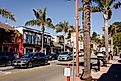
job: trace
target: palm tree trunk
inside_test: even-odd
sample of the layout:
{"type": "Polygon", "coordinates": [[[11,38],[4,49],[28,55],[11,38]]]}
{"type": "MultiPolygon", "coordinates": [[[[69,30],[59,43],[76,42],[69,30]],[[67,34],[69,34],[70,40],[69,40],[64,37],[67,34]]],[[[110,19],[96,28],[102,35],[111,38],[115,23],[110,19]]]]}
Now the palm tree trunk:
{"type": "Polygon", "coordinates": [[[65,51],[65,37],[66,33],[64,33],[64,53],[65,51]]]}
{"type": "Polygon", "coordinates": [[[104,14],[104,23],[105,33],[104,31],[105,35],[105,47],[106,55],[109,56],[108,53],[108,37],[109,39],[108,34],[108,15],[106,14],[104,14]]]}
{"type": "Polygon", "coordinates": [[[90,60],[91,55],[90,42],[90,4],[89,0],[84,0],[83,5],[83,22],[84,36],[84,73],[83,78],[85,78],[85,81],[91,81],[91,71],[90,67],[91,59],[90,60]]]}
{"type": "Polygon", "coordinates": [[[111,50],[113,56],[113,35],[111,38],[111,50]]]}
{"type": "Polygon", "coordinates": [[[41,52],[43,53],[44,41],[44,26],[42,26],[42,43],[41,52]]]}

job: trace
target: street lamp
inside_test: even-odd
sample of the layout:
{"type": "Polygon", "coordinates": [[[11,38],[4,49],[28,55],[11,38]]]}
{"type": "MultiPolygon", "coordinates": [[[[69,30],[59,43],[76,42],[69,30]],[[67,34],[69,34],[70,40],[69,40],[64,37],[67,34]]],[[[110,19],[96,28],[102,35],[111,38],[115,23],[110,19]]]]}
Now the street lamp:
{"type": "Polygon", "coordinates": [[[79,22],[78,9],[79,0],[76,0],[75,7],[75,12],[76,16],[75,14],[75,19],[76,23],[75,21],[76,33],[76,77],[75,81],[80,81],[79,72],[79,60],[78,56],[79,58],[78,51],[78,28],[79,22]]]}

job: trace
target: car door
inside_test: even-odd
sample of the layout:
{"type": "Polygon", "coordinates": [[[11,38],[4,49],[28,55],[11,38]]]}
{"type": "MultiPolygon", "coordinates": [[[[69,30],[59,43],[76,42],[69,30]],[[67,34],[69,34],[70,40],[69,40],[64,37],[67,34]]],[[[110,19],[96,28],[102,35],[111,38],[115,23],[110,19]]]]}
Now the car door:
{"type": "Polygon", "coordinates": [[[6,62],[5,53],[4,52],[0,52],[0,64],[5,64],[6,62]]]}
{"type": "Polygon", "coordinates": [[[37,53],[36,52],[33,58],[33,64],[35,65],[39,65],[39,54],[37,53]]]}
{"type": "Polygon", "coordinates": [[[43,53],[39,53],[39,59],[40,57],[39,62],[41,64],[45,64],[45,54],[43,53]]]}

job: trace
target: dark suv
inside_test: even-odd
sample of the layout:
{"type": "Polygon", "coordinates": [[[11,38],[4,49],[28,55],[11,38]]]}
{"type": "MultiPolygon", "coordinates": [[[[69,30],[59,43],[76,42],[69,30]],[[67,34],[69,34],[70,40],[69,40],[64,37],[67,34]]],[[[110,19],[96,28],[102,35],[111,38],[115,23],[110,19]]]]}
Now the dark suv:
{"type": "Polygon", "coordinates": [[[3,66],[10,65],[11,65],[12,62],[15,58],[13,53],[9,52],[0,52],[0,65],[5,65],[3,66]]]}
{"type": "Polygon", "coordinates": [[[47,56],[43,53],[27,53],[29,54],[25,54],[19,59],[14,60],[12,65],[15,67],[26,67],[30,68],[37,65],[42,65],[43,64],[44,65],[48,63],[48,61],[47,56]]]}

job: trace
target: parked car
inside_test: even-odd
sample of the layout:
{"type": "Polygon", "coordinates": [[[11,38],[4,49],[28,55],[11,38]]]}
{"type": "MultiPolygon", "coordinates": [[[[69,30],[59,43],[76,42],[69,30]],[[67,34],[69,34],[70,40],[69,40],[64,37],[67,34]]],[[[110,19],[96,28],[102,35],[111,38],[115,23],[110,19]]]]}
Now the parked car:
{"type": "Polygon", "coordinates": [[[57,60],[58,56],[58,54],[54,53],[49,53],[48,55],[47,53],[48,60],[57,60]]]}
{"type": "Polygon", "coordinates": [[[15,59],[14,54],[10,52],[0,52],[0,65],[7,66],[7,65],[11,65],[13,60],[15,59]]]}
{"type": "Polygon", "coordinates": [[[105,56],[105,52],[96,52],[95,55],[100,58],[104,57],[105,56]]]}
{"type": "Polygon", "coordinates": [[[48,63],[48,61],[47,56],[43,53],[27,53],[29,54],[25,54],[19,59],[14,60],[12,65],[15,67],[26,67],[30,68],[34,66],[41,65],[43,64],[44,65],[48,63]]]}
{"type": "Polygon", "coordinates": [[[62,52],[64,53],[60,53],[58,57],[58,61],[65,60],[72,60],[73,58],[72,53],[70,52],[62,52]]]}
{"type": "MultiPolygon", "coordinates": [[[[79,56],[84,56],[84,52],[83,51],[79,51],[79,56]]],[[[74,56],[76,57],[76,52],[74,52],[74,56]]]]}

